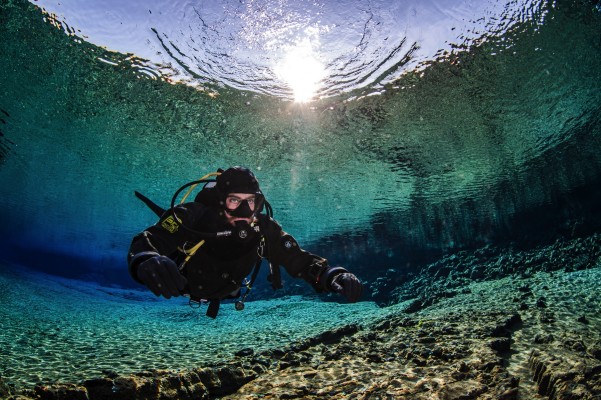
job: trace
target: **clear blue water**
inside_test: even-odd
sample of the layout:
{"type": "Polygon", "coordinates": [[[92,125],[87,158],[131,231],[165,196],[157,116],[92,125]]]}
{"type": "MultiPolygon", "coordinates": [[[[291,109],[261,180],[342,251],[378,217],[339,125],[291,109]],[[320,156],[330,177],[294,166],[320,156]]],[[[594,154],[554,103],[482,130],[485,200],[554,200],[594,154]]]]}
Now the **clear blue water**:
{"type": "Polygon", "coordinates": [[[0,0],[0,259],[58,275],[101,282],[106,285],[133,286],[126,272],[125,255],[133,235],[154,221],[154,216],[132,194],[137,189],[165,206],[178,186],[223,166],[246,165],[256,172],[280,223],[306,247],[350,268],[369,284],[390,269],[401,271],[416,269],[426,261],[465,248],[512,242],[525,247],[561,236],[596,232],[601,225],[597,206],[600,194],[601,12],[595,1],[446,1],[188,2],[46,1],[0,0]],[[311,102],[295,102],[299,89],[313,87],[311,102]]]}
{"type": "Polygon", "coordinates": [[[412,254],[439,253],[514,237],[548,229],[530,212],[540,210],[554,227],[590,219],[590,210],[568,197],[577,188],[594,188],[599,178],[599,106],[600,102],[599,11],[592,2],[485,2],[474,8],[473,2],[423,3],[323,3],[308,4],[227,2],[222,6],[179,4],[104,3],[3,1],[2,11],[1,84],[2,133],[1,184],[3,255],[39,268],[76,262],[78,269],[123,271],[123,255],[132,235],[153,221],[154,216],[131,195],[137,189],[165,205],[177,187],[219,167],[242,164],[256,171],[282,225],[307,247],[321,251],[343,264],[364,256],[380,258],[378,269],[414,262],[412,254]],[[321,26],[314,56],[327,67],[313,103],[293,103],[288,82],[275,79],[276,59],[311,26],[321,26]],[[191,84],[171,84],[167,64],[179,71],[191,84]],[[238,84],[216,70],[215,63],[238,74],[238,84]],[[569,202],[560,219],[552,205],[569,202]],[[272,77],[267,83],[253,75],[262,71],[272,77]],[[107,51],[84,40],[122,52],[107,51]],[[481,7],[481,19],[472,14],[481,7]],[[187,69],[177,67],[188,59],[187,69]]]}

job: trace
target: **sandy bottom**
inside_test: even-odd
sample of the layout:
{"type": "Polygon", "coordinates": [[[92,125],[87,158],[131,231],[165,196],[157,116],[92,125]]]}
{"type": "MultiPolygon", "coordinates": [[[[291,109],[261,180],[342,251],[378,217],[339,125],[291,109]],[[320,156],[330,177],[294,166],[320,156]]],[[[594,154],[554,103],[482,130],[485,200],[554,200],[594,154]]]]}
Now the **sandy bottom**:
{"type": "Polygon", "coordinates": [[[361,323],[393,311],[389,309],[382,310],[370,302],[349,305],[295,297],[275,300],[247,302],[244,311],[238,312],[230,302],[222,304],[218,318],[213,320],[205,316],[206,308],[192,309],[185,298],[164,300],[146,292],[108,288],[91,284],[23,270],[19,265],[5,265],[0,268],[0,319],[2,326],[0,333],[0,377],[6,382],[18,388],[29,387],[39,383],[74,382],[103,375],[109,371],[119,374],[124,374],[155,369],[183,369],[201,366],[231,359],[236,351],[250,347],[256,352],[269,348],[280,347],[292,341],[308,337],[337,326],[352,323],[361,323]]]}
{"type": "Polygon", "coordinates": [[[217,321],[204,317],[204,310],[191,310],[185,300],[158,301],[151,295],[141,292],[102,288],[95,285],[32,273],[15,273],[8,267],[0,275],[1,321],[0,346],[2,379],[14,389],[30,387],[40,382],[78,382],[100,376],[123,375],[156,369],[181,370],[205,367],[209,364],[234,362],[246,371],[247,383],[217,397],[231,399],[259,398],[408,399],[601,399],[601,298],[599,294],[601,267],[583,271],[540,273],[528,278],[510,277],[494,281],[473,283],[463,288],[460,294],[412,314],[403,313],[409,302],[381,309],[371,302],[348,305],[298,297],[248,303],[245,311],[236,312],[231,304],[224,304],[217,321]],[[354,327],[330,336],[318,335],[343,326],[354,327]],[[249,356],[233,356],[242,349],[252,349],[249,356]],[[266,349],[281,349],[277,352],[258,353],[266,349]]]}

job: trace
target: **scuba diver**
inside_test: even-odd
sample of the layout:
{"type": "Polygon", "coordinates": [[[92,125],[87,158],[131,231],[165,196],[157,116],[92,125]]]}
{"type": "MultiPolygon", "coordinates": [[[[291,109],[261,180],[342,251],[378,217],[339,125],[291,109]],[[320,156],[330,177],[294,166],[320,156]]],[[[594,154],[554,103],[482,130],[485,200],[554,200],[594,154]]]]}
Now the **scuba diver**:
{"type": "Polygon", "coordinates": [[[157,296],[163,296],[167,299],[182,295],[190,297],[190,305],[208,302],[207,315],[214,319],[217,315],[221,299],[240,299],[235,304],[237,310],[244,309],[244,301],[256,279],[263,258],[269,262],[269,279],[274,290],[282,287],[280,271],[280,265],[294,278],[305,279],[318,293],[333,292],[342,294],[350,302],[357,302],[362,295],[362,284],[355,275],[338,266],[330,266],[326,259],[303,250],[292,236],[285,232],[273,218],[272,208],[261,191],[256,177],[249,169],[238,166],[207,175],[199,180],[184,185],[174,195],[169,210],[164,210],[136,191],[136,195],[160,217],[159,221],[134,237],[128,255],[129,272],[133,279],[147,287],[157,296]],[[200,183],[205,183],[192,202],[184,202],[194,188],[200,183]],[[175,205],[178,196],[187,187],[188,191],[179,204],[175,205]]]}

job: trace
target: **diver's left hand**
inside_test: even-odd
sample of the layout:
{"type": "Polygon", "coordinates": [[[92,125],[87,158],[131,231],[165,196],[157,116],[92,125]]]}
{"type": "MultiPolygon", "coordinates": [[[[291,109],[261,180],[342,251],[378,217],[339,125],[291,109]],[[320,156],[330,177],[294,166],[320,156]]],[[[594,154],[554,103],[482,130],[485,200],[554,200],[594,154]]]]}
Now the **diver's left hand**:
{"type": "Polygon", "coordinates": [[[347,298],[349,302],[353,303],[358,301],[362,295],[363,285],[355,275],[351,273],[345,272],[339,274],[334,277],[331,283],[331,287],[333,291],[339,293],[343,295],[347,298]]]}

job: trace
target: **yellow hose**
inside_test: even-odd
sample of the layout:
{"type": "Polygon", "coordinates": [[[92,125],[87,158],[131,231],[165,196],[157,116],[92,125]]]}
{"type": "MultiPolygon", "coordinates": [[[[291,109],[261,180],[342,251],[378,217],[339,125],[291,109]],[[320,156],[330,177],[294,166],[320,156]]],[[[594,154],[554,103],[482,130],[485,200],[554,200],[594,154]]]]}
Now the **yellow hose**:
{"type": "MultiPolygon", "coordinates": [[[[198,184],[195,184],[191,186],[183,197],[180,203],[181,204],[182,204],[195,188],[198,184]]],[[[213,176],[217,176],[221,174],[222,173],[216,172],[212,173],[207,174],[201,178],[200,179],[200,180],[204,180],[209,178],[213,176]]]]}

